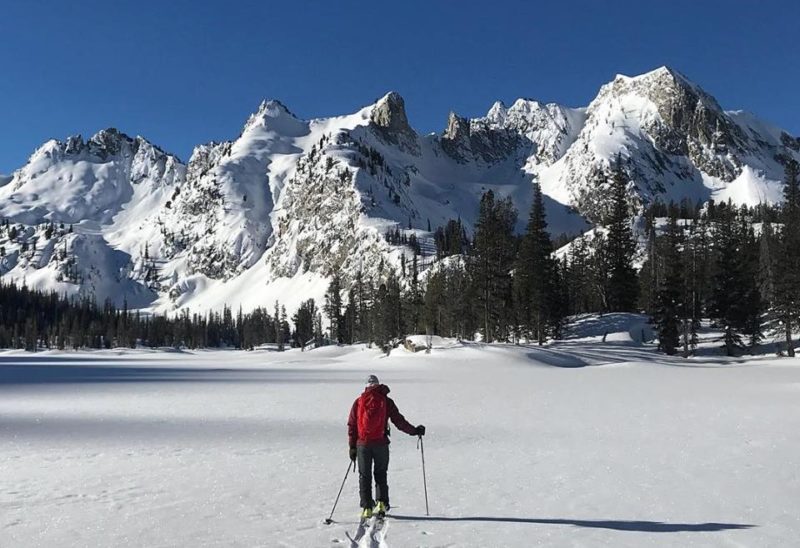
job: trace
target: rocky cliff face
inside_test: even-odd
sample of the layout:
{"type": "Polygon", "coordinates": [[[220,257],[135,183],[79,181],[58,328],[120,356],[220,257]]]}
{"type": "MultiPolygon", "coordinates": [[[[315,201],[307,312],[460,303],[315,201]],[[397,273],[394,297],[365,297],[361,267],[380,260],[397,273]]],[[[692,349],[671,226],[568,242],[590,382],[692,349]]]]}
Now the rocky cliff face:
{"type": "Polygon", "coordinates": [[[674,70],[665,67],[638,77],[619,76],[604,86],[587,108],[572,108],[520,98],[509,107],[497,101],[483,117],[468,119],[451,112],[442,135],[419,136],[409,124],[403,98],[394,92],[350,115],[301,121],[278,101],[265,101],[248,119],[236,140],[197,146],[187,165],[143,139],[107,129],[85,140],[79,136],[46,143],[12,176],[0,177],[0,216],[16,229],[0,229],[0,277],[38,287],[117,300],[165,311],[183,307],[201,310],[226,304],[248,308],[281,300],[290,310],[304,298],[323,296],[328,275],[337,270],[347,282],[359,273],[378,282],[410,251],[386,242],[385,231],[399,229],[419,237],[424,249],[431,250],[428,230],[459,216],[468,227],[474,222],[480,197],[487,189],[512,198],[521,212],[519,230],[523,229],[534,179],[542,185],[552,232],[578,232],[600,218],[608,195],[606,178],[611,162],[620,154],[631,180],[632,202],[718,199],[749,203],[779,200],[783,165],[791,158],[800,159],[800,140],[744,112],[724,112],[714,98],[674,70]]]}
{"type": "Polygon", "coordinates": [[[405,110],[405,104],[403,98],[395,92],[390,92],[376,103],[370,115],[370,122],[376,134],[387,143],[396,146],[405,151],[414,154],[419,154],[419,147],[416,133],[409,124],[405,110]]]}

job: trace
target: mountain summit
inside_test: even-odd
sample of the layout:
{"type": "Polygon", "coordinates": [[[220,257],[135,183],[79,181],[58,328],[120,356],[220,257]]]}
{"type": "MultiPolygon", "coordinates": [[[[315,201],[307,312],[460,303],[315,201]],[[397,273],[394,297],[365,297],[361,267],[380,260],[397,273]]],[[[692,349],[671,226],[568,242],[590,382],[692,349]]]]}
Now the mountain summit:
{"type": "Polygon", "coordinates": [[[431,261],[431,229],[458,217],[469,227],[474,223],[481,195],[487,190],[512,198],[521,213],[520,231],[530,203],[532,181],[541,183],[551,232],[576,234],[599,220],[607,197],[606,176],[612,161],[620,154],[632,181],[631,192],[635,202],[729,200],[750,204],[780,201],[783,166],[789,158],[800,159],[800,140],[744,111],[724,111],[713,97],[673,68],[663,67],[635,77],[619,75],[603,86],[588,107],[574,108],[528,99],[494,103],[483,117],[470,119],[451,112],[441,133],[421,136],[409,125],[403,98],[393,91],[352,114],[301,121],[280,101],[263,101],[234,140],[197,146],[187,165],[141,137],[132,138],[111,127],[85,140],[80,136],[45,142],[12,176],[0,177],[0,216],[16,226],[15,238],[1,237],[0,277],[44,289],[166,311],[187,308],[199,311],[228,304],[246,309],[280,300],[290,310],[307,298],[321,299],[329,275],[338,271],[347,285],[359,273],[377,283],[402,262],[406,250],[387,241],[385,233],[400,229],[419,238],[426,267],[431,261]]]}

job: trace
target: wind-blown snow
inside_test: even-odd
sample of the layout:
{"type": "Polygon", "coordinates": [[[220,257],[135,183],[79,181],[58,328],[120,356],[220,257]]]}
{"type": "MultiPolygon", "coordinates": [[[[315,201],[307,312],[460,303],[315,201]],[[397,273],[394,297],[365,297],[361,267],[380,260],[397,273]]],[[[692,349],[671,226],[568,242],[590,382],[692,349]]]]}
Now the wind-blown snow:
{"type": "Polygon", "coordinates": [[[350,474],[334,517],[336,524],[324,526],[348,464],[345,421],[368,373],[377,373],[408,420],[428,426],[424,444],[431,517],[425,516],[420,457],[415,438],[394,431],[389,476],[392,510],[384,546],[616,546],[792,546],[800,534],[800,519],[795,510],[800,491],[797,471],[800,373],[795,359],[755,358],[732,361],[709,356],[687,360],[665,357],[636,342],[642,323],[635,317],[614,315],[580,320],[563,343],[543,347],[467,344],[438,339],[431,354],[395,351],[387,359],[364,347],[324,348],[307,352],[126,352],[0,354],[0,462],[4,463],[0,500],[0,546],[350,546],[346,534],[355,532],[358,507],[356,478],[350,474]]]}

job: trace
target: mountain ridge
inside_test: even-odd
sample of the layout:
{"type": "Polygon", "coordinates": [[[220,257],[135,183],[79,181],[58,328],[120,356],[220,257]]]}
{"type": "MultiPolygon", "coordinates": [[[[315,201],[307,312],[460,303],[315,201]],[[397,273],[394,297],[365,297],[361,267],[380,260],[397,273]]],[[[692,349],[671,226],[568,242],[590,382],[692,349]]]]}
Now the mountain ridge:
{"type": "Polygon", "coordinates": [[[281,100],[265,99],[243,124],[241,134],[232,140],[198,145],[186,163],[141,137],[131,137],[110,127],[85,140],[80,135],[43,143],[9,179],[0,179],[0,216],[25,228],[13,242],[0,232],[6,255],[0,259],[0,277],[38,287],[117,300],[129,298],[156,311],[215,308],[224,303],[249,307],[279,299],[291,308],[307,297],[321,298],[329,275],[339,271],[347,283],[359,272],[378,282],[410,251],[386,242],[384,232],[400,227],[425,242],[431,229],[457,217],[472,226],[481,194],[487,190],[511,197],[521,213],[517,228],[523,230],[533,182],[541,183],[552,233],[579,233],[601,218],[607,190],[605,180],[611,161],[620,153],[632,182],[630,196],[639,207],[656,199],[732,199],[741,203],[780,200],[781,168],[789,158],[800,159],[800,138],[742,111],[724,111],[713,97],[672,67],[662,67],[635,77],[620,75],[602,86],[589,106],[574,108],[520,97],[509,106],[496,100],[482,117],[464,118],[451,111],[443,132],[421,135],[410,125],[402,96],[393,91],[351,114],[307,120],[298,119],[281,100]],[[47,223],[74,225],[74,231],[44,238],[47,223]],[[21,249],[27,241],[40,242],[36,251],[21,249]],[[105,258],[93,265],[93,255],[105,258]]]}

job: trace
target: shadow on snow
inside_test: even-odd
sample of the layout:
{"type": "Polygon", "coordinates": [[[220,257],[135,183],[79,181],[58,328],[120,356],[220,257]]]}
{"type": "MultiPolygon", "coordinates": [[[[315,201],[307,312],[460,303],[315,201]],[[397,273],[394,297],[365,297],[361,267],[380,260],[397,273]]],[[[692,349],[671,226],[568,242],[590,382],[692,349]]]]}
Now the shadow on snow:
{"type": "Polygon", "coordinates": [[[587,528],[608,529],[622,531],[662,533],[679,532],[710,532],[753,528],[755,525],[728,523],[669,523],[654,521],[602,520],[559,519],[541,518],[490,517],[486,516],[458,517],[423,516],[392,515],[391,517],[398,520],[419,521],[462,522],[489,522],[569,525],[587,528]]]}
{"type": "MultiPolygon", "coordinates": [[[[353,379],[334,378],[329,370],[322,369],[310,369],[304,368],[295,370],[279,369],[190,368],[101,365],[112,363],[109,359],[94,360],[82,358],[74,363],[33,363],[15,357],[12,364],[0,359],[0,386],[82,383],[124,383],[161,382],[166,383],[183,382],[238,383],[301,383],[316,382],[353,384],[353,379]],[[86,364],[87,361],[97,361],[94,365],[86,364]]],[[[70,361],[59,358],[57,361],[70,361]]]]}

